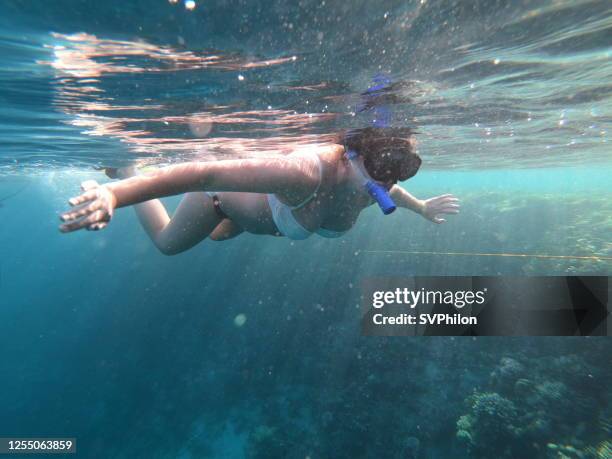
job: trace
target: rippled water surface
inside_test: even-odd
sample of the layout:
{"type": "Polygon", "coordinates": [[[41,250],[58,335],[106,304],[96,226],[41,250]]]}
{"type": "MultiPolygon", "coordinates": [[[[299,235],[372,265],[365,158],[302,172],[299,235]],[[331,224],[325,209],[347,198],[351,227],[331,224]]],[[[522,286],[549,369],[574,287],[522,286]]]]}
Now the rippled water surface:
{"type": "Polygon", "coordinates": [[[4,105],[0,119],[0,137],[4,146],[0,162],[3,171],[19,168],[80,167],[126,163],[136,159],[143,164],[198,158],[286,152],[297,145],[331,142],[334,132],[369,121],[355,111],[361,93],[377,73],[389,73],[400,84],[393,122],[419,129],[420,151],[428,168],[507,168],[609,163],[609,141],[612,117],[611,9],[608,1],[470,2],[420,1],[216,1],[198,2],[191,11],[181,2],[159,1],[95,2],[76,8],[70,0],[36,5],[18,1],[5,1],[0,36],[0,93],[4,105]]]}

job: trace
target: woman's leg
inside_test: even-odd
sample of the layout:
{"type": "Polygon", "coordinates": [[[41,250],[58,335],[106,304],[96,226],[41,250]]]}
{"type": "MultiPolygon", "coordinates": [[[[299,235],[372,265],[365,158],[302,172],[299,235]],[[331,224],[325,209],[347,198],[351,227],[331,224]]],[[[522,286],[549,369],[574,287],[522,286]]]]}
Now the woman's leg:
{"type": "MultiPolygon", "coordinates": [[[[143,227],[158,249],[166,255],[174,255],[189,249],[207,237],[219,224],[222,220],[215,211],[211,198],[205,192],[194,192],[185,194],[171,219],[163,204],[157,199],[144,202],[134,206],[137,215],[143,227]]],[[[136,174],[135,168],[125,168],[117,170],[117,176],[122,179],[130,177],[136,174]]]]}
{"type": "Polygon", "coordinates": [[[231,220],[232,219],[225,218],[217,225],[211,233],[209,237],[211,240],[218,241],[222,241],[230,239],[235,237],[244,232],[244,229],[231,220]]]}

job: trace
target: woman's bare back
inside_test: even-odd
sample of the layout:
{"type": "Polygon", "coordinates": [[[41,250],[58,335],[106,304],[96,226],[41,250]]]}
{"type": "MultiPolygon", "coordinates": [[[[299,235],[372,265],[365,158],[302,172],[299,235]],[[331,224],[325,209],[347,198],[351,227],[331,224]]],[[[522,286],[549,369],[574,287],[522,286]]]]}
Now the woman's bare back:
{"type": "MultiPolygon", "coordinates": [[[[338,231],[345,231],[351,228],[356,220],[362,208],[354,202],[349,202],[354,196],[348,196],[339,187],[337,176],[337,163],[343,154],[343,148],[338,145],[313,150],[303,151],[296,151],[289,155],[296,161],[302,161],[308,163],[303,167],[318,168],[318,166],[312,166],[313,161],[321,161],[321,172],[320,185],[307,197],[302,196],[277,194],[278,199],[289,206],[308,199],[307,203],[299,209],[293,210],[293,215],[302,226],[312,232],[321,227],[338,231]]],[[[222,210],[234,222],[248,232],[256,234],[278,234],[278,230],[274,222],[268,200],[268,194],[237,192],[219,192],[218,196],[222,210]]],[[[361,195],[358,200],[363,201],[361,195]]],[[[365,202],[360,204],[369,204],[365,202]]]]}

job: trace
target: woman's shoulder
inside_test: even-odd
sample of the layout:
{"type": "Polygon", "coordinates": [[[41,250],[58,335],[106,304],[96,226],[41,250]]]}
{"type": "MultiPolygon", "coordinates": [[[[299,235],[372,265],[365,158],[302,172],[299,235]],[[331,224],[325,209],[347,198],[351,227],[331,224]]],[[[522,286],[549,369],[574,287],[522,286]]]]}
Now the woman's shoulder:
{"type": "Polygon", "coordinates": [[[333,170],[338,161],[342,156],[344,149],[341,145],[327,145],[325,146],[319,146],[303,147],[292,151],[288,156],[299,162],[315,176],[320,180],[323,179],[327,172],[333,170]]]}

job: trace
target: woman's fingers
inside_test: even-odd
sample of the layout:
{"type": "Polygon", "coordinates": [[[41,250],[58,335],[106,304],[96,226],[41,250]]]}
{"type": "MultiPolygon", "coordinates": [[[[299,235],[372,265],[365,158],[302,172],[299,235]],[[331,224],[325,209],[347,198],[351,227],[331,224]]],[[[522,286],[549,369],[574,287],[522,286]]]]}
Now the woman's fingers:
{"type": "Polygon", "coordinates": [[[458,214],[460,206],[459,201],[453,194],[445,194],[444,195],[438,196],[425,201],[426,205],[425,214],[428,219],[437,224],[445,223],[446,219],[437,216],[443,214],[458,214]]]}
{"type": "Polygon", "coordinates": [[[65,233],[75,231],[81,228],[80,224],[83,219],[80,220],[74,221],[73,221],[69,223],[63,224],[59,227],[60,231],[65,233]]]}
{"type": "Polygon", "coordinates": [[[436,198],[433,198],[429,203],[430,205],[435,207],[438,208],[450,206],[454,206],[459,207],[458,200],[457,198],[445,198],[440,197],[436,198]]]}
{"type": "Polygon", "coordinates": [[[92,213],[100,208],[101,204],[98,200],[88,203],[86,203],[79,207],[70,211],[61,214],[60,219],[63,221],[67,221],[76,219],[92,213]]]}
{"type": "Polygon", "coordinates": [[[81,183],[81,189],[85,192],[78,196],[70,199],[69,204],[74,207],[70,210],[60,214],[60,219],[65,223],[58,228],[63,232],[69,232],[78,230],[84,228],[95,231],[102,229],[106,226],[108,221],[112,218],[114,207],[114,202],[112,193],[104,187],[99,185],[95,180],[88,180],[81,183]]]}
{"type": "Polygon", "coordinates": [[[96,231],[100,230],[106,227],[108,223],[104,222],[100,222],[102,223],[97,223],[90,225],[87,229],[87,230],[96,231]]]}
{"type": "Polygon", "coordinates": [[[74,231],[91,226],[91,225],[104,222],[108,220],[105,214],[102,210],[97,210],[88,216],[81,219],[60,226],[60,231],[65,232],[69,232],[74,231]]]}
{"type": "Polygon", "coordinates": [[[78,206],[74,207],[74,208],[60,214],[60,219],[63,221],[67,221],[75,219],[82,215],[82,212],[92,204],[96,201],[88,201],[78,206]]]}
{"type": "Polygon", "coordinates": [[[71,206],[75,206],[94,199],[97,197],[95,189],[92,189],[87,191],[79,196],[75,197],[72,198],[68,201],[71,206]]]}
{"type": "Polygon", "coordinates": [[[438,208],[438,209],[440,212],[449,213],[459,213],[459,207],[458,205],[454,205],[450,204],[452,205],[444,205],[438,208]]]}
{"type": "Polygon", "coordinates": [[[460,206],[458,204],[448,203],[436,203],[431,206],[429,212],[434,215],[441,213],[451,214],[455,214],[459,213],[460,206]]]}

